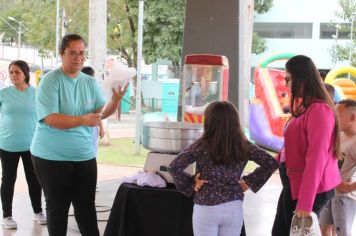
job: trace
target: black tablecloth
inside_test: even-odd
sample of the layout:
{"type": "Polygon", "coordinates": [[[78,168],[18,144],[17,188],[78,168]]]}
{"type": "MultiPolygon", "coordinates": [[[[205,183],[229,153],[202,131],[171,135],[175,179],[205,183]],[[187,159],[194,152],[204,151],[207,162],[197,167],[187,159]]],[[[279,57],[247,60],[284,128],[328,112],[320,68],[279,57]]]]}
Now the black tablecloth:
{"type": "Polygon", "coordinates": [[[174,186],[170,185],[166,188],[141,187],[130,184],[121,184],[117,192],[105,231],[104,236],[193,236],[192,225],[192,219],[193,203],[192,199],[187,197],[176,190],[174,186]]]}

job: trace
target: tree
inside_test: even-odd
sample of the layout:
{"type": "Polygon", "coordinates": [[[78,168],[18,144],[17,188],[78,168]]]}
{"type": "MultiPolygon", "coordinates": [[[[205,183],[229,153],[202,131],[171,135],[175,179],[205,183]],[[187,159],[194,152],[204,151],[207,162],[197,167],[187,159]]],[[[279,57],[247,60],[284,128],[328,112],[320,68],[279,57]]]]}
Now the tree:
{"type": "MultiPolygon", "coordinates": [[[[150,0],[145,0],[145,6],[143,56],[147,64],[152,63],[161,58],[166,58],[172,61],[174,65],[178,65],[181,60],[181,53],[183,33],[185,6],[185,0],[168,0],[164,1],[150,0]]],[[[51,55],[55,50],[56,6],[56,0],[16,0],[10,1],[0,0],[5,5],[1,5],[0,10],[1,16],[13,16],[24,22],[28,29],[24,35],[23,40],[26,44],[36,47],[47,56],[51,55]]],[[[129,66],[136,67],[137,55],[137,29],[138,7],[138,0],[108,0],[108,47],[110,51],[117,53],[126,61],[129,66]]],[[[69,20],[67,31],[70,33],[76,33],[81,34],[87,41],[88,29],[88,0],[61,0],[61,9],[64,9],[69,20]],[[81,7],[72,7],[73,5],[81,7]]],[[[273,0],[255,0],[255,10],[260,14],[269,10],[272,6],[273,0]]],[[[254,34],[252,51],[256,53],[262,53],[266,48],[265,40],[254,34]]],[[[4,32],[6,37],[12,37],[16,38],[16,32],[10,29],[0,20],[0,32],[4,32]]]]}
{"type": "Polygon", "coordinates": [[[120,57],[122,57],[127,63],[130,66],[136,67],[137,61],[137,38],[138,4],[138,0],[108,0],[108,47],[111,51],[119,53],[120,57]]]}
{"type": "Polygon", "coordinates": [[[179,65],[181,61],[182,42],[184,26],[185,0],[166,0],[164,5],[161,1],[149,0],[147,2],[144,30],[143,53],[146,64],[150,64],[156,62],[160,58],[164,58],[172,61],[173,65],[179,65]]]}
{"type": "Polygon", "coordinates": [[[255,10],[258,14],[262,14],[268,12],[273,6],[273,0],[255,0],[254,3],[255,7],[254,5],[255,10]]]}
{"type": "MultiPolygon", "coordinates": [[[[353,22],[353,42],[348,43],[346,46],[336,45],[332,46],[329,50],[329,53],[331,57],[332,62],[348,61],[349,59],[349,55],[350,51],[353,52],[355,51],[355,43],[356,41],[355,36],[356,22],[353,22]]],[[[339,0],[338,2],[342,9],[341,11],[336,11],[335,14],[338,18],[343,20],[348,21],[351,23],[351,20],[356,20],[355,18],[352,18],[352,13],[356,12],[356,1],[352,0],[339,0]]],[[[351,58],[351,64],[352,66],[356,66],[356,57],[355,53],[352,53],[351,58]]],[[[340,31],[350,31],[350,28],[341,28],[340,31]]]]}
{"type": "MultiPolygon", "coordinates": [[[[56,0],[17,0],[13,1],[6,1],[6,8],[0,7],[0,14],[6,18],[12,16],[22,22],[28,29],[23,35],[23,42],[38,49],[42,56],[47,57],[53,55],[55,48],[55,41],[56,33],[55,35],[56,23],[56,0]]],[[[66,11],[71,19],[71,21],[68,27],[68,32],[81,34],[85,38],[87,38],[88,30],[88,2],[85,0],[61,0],[61,9],[66,11]],[[81,6],[79,7],[71,7],[74,5],[81,6]]],[[[12,30],[2,21],[0,23],[0,32],[4,32],[6,37],[16,37],[16,32],[12,30]]]]}
{"type": "MultiPolygon", "coordinates": [[[[267,44],[265,39],[261,37],[256,33],[253,33],[252,42],[252,53],[259,54],[263,53],[267,48],[267,44]]],[[[273,0],[255,0],[254,3],[254,10],[259,14],[263,14],[269,11],[273,6],[273,0]]]]}
{"type": "MultiPolygon", "coordinates": [[[[181,60],[181,53],[183,33],[185,8],[185,0],[168,0],[164,1],[150,0],[145,0],[144,30],[143,47],[143,56],[146,64],[155,63],[157,59],[164,58],[171,60],[174,65],[178,65],[181,60]]],[[[111,50],[119,52],[122,58],[131,66],[136,66],[137,44],[136,46],[138,1],[136,0],[118,0],[120,1],[109,0],[108,4],[110,11],[108,17],[109,24],[108,27],[108,45],[111,50]]],[[[252,52],[257,53],[262,53],[266,48],[266,41],[254,33],[252,52]]],[[[255,10],[261,14],[267,12],[272,6],[273,0],[255,0],[255,10]]]]}
{"type": "Polygon", "coordinates": [[[26,36],[26,43],[38,49],[38,50],[42,57],[49,57],[53,54],[55,45],[56,13],[56,5],[55,1],[27,1],[24,4],[25,9],[18,8],[21,12],[22,21],[26,23],[28,30],[25,34],[26,36]]]}

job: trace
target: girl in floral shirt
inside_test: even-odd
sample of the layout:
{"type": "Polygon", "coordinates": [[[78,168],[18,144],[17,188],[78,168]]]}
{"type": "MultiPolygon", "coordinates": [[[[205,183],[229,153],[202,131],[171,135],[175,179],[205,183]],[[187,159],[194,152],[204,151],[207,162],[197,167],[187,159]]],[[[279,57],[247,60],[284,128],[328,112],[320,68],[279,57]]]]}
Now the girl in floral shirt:
{"type": "Polygon", "coordinates": [[[244,197],[243,192],[248,188],[255,192],[260,189],[278,167],[278,162],[270,155],[247,140],[240,125],[238,112],[232,103],[224,101],[217,101],[209,104],[205,111],[204,132],[200,139],[180,153],[178,156],[170,165],[169,171],[173,178],[177,188],[187,196],[194,196],[193,229],[195,236],[229,236],[240,235],[243,219],[242,201],[244,197]],[[243,170],[249,160],[256,162],[259,166],[254,172],[241,178],[243,170]],[[183,171],[189,164],[196,162],[196,176],[191,176],[183,171]]]}

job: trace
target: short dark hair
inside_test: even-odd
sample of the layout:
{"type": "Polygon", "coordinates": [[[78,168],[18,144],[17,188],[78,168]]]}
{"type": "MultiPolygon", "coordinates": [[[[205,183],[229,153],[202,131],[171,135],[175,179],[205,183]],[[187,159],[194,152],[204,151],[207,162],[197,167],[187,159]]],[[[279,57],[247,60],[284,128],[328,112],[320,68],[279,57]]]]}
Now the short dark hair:
{"type": "Polygon", "coordinates": [[[25,81],[28,85],[30,81],[30,71],[29,66],[26,61],[20,60],[14,60],[16,61],[12,61],[9,65],[8,69],[10,70],[10,67],[14,65],[18,66],[23,73],[24,73],[25,77],[25,81]]]}
{"type": "Polygon", "coordinates": [[[59,49],[61,53],[64,53],[65,50],[68,46],[71,41],[77,41],[77,40],[81,41],[86,45],[85,41],[80,35],[76,34],[68,34],[64,36],[61,41],[60,47],[59,49]]]}
{"type": "Polygon", "coordinates": [[[346,109],[347,108],[356,108],[356,100],[352,99],[344,99],[340,101],[339,100],[338,105],[344,105],[346,109]]]}
{"type": "Polygon", "coordinates": [[[93,77],[94,77],[95,73],[94,69],[92,67],[88,66],[84,66],[81,71],[82,72],[93,77]]]}
{"type": "Polygon", "coordinates": [[[321,77],[324,82],[327,75],[327,73],[323,71],[319,71],[320,77],[321,77]]]}
{"type": "Polygon", "coordinates": [[[334,86],[330,85],[331,84],[324,83],[324,85],[327,91],[333,100],[335,94],[335,90],[334,86]]]}

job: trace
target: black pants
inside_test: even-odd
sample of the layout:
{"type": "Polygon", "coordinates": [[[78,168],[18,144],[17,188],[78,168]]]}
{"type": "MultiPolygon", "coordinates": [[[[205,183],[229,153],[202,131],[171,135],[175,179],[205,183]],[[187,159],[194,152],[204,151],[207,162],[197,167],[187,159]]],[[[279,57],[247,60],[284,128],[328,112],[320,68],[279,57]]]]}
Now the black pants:
{"type": "MultiPolygon", "coordinates": [[[[286,174],[286,169],[284,163],[282,163],[279,169],[281,179],[283,187],[278,201],[277,210],[272,230],[272,236],[288,236],[290,232],[291,221],[293,216],[293,212],[295,209],[297,204],[297,200],[292,200],[291,193],[288,176],[286,174]]],[[[323,207],[334,195],[334,189],[327,192],[320,193],[316,195],[313,206],[313,210],[318,216],[323,207]]]]}
{"type": "Polygon", "coordinates": [[[74,162],[68,161],[54,161],[46,160],[32,155],[32,158],[37,176],[43,188],[46,200],[47,223],[48,231],[50,236],[63,236],[67,234],[68,215],[70,204],[73,204],[75,218],[77,222],[80,231],[83,236],[99,236],[99,233],[95,208],[95,194],[97,175],[97,170],[96,159],[92,159],[87,161],[74,162]]]}
{"type": "Polygon", "coordinates": [[[28,186],[31,202],[34,213],[42,212],[41,203],[41,187],[36,177],[31,159],[30,151],[18,152],[10,152],[0,149],[0,154],[2,170],[1,195],[3,218],[12,216],[12,207],[14,192],[14,188],[17,176],[17,170],[20,157],[21,157],[23,164],[26,179],[28,186]]]}

